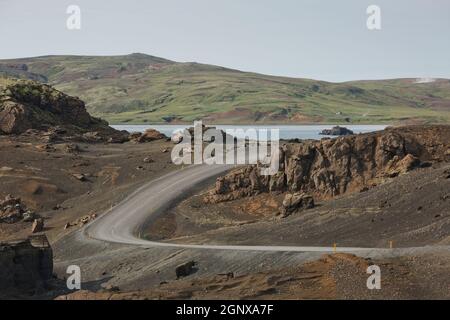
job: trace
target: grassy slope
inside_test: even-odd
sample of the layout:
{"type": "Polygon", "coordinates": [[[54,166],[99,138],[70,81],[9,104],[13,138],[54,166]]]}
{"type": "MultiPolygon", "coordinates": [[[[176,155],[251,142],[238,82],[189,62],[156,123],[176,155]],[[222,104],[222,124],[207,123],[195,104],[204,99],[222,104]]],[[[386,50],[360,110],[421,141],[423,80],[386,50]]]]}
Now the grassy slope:
{"type": "Polygon", "coordinates": [[[347,117],[353,123],[390,123],[400,121],[413,121],[450,123],[450,80],[440,80],[432,83],[416,84],[414,79],[385,80],[381,81],[359,81],[336,84],[320,81],[269,76],[194,63],[180,63],[142,54],[133,54],[125,56],[101,57],[75,56],[52,56],[11,60],[0,60],[0,73],[21,77],[41,77],[68,94],[76,95],[86,101],[90,112],[114,123],[162,123],[168,120],[190,122],[196,119],[206,119],[215,123],[343,123],[347,117]],[[18,64],[27,64],[27,70],[10,67],[18,64]]]}

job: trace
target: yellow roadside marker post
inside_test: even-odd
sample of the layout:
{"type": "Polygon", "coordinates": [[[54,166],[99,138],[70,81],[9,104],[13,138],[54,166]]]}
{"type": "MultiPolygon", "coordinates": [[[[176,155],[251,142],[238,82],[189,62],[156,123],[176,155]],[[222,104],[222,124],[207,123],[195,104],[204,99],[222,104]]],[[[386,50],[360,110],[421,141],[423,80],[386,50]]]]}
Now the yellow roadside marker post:
{"type": "Polygon", "coordinates": [[[333,252],[336,253],[337,251],[337,245],[335,242],[333,245],[333,252]]]}
{"type": "Polygon", "coordinates": [[[391,241],[393,240],[389,241],[390,249],[393,249],[393,241],[391,241]]]}

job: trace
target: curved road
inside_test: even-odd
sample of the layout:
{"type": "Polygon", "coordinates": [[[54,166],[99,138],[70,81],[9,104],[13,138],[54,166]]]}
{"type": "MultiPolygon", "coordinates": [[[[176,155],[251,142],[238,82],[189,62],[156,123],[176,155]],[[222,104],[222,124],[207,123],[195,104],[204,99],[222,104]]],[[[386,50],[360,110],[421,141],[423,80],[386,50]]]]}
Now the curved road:
{"type": "MultiPolygon", "coordinates": [[[[251,251],[301,252],[332,252],[334,248],[330,247],[279,246],[267,246],[261,245],[257,246],[245,245],[196,245],[149,241],[139,237],[141,230],[147,225],[151,224],[155,219],[181,200],[187,197],[195,189],[211,179],[232,168],[232,166],[222,165],[195,165],[168,174],[146,184],[138,189],[120,203],[86,226],[83,232],[87,237],[110,242],[149,247],[164,247],[188,249],[246,250],[251,251]]],[[[380,251],[392,251],[384,248],[369,248],[337,247],[336,252],[349,252],[373,250],[380,251]]]]}

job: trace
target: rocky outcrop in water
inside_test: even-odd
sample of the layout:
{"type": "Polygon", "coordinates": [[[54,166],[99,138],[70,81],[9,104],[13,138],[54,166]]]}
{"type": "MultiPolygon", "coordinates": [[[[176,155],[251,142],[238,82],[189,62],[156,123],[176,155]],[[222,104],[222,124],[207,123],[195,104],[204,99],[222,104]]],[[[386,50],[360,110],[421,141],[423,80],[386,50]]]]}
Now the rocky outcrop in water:
{"type": "Polygon", "coordinates": [[[353,131],[346,128],[344,127],[336,126],[330,129],[325,129],[319,134],[324,135],[338,136],[345,135],[351,135],[355,133],[353,131]]]}
{"type": "Polygon", "coordinates": [[[298,192],[310,194],[315,199],[323,199],[350,192],[358,191],[365,187],[369,187],[382,183],[388,179],[436,161],[450,161],[450,126],[419,126],[415,127],[390,128],[380,132],[341,137],[334,139],[323,139],[319,141],[307,141],[299,143],[288,143],[280,147],[280,168],[277,174],[270,176],[261,176],[257,165],[247,166],[236,169],[225,176],[217,179],[215,187],[204,198],[205,203],[214,203],[232,200],[265,192],[281,193],[288,192],[294,193],[298,192]]]}

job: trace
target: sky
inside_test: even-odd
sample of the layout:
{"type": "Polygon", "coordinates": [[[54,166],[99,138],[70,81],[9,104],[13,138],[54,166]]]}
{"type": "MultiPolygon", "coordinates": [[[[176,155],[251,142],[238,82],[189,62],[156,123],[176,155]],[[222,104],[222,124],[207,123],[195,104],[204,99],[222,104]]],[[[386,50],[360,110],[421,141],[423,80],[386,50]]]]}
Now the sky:
{"type": "Polygon", "coordinates": [[[415,77],[431,77],[450,78],[450,0],[223,0],[10,0],[0,0],[0,59],[59,54],[98,55],[115,55],[139,52],[181,62],[193,61],[266,74],[340,82],[352,80],[415,77]],[[78,5],[81,11],[81,30],[69,30],[65,24],[70,15],[66,13],[68,5],[78,5]],[[369,16],[366,12],[368,5],[377,5],[381,11],[381,30],[368,30],[366,22],[369,16]]]}

